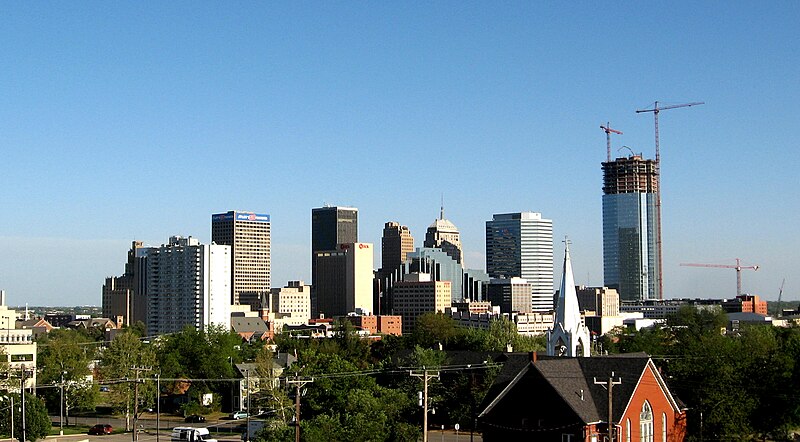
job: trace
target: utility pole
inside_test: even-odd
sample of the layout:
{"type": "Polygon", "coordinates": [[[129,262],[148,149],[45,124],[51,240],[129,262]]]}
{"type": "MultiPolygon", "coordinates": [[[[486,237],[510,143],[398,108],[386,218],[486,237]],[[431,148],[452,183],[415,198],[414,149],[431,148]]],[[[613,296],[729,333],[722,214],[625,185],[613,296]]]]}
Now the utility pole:
{"type": "Polygon", "coordinates": [[[251,397],[250,380],[250,370],[246,368],[245,372],[246,376],[246,392],[247,396],[246,415],[246,425],[245,442],[250,442],[250,401],[251,397]]]}
{"type": "Polygon", "coordinates": [[[314,381],[313,377],[300,377],[296,372],[293,379],[287,378],[286,380],[287,384],[295,384],[296,391],[295,406],[295,438],[296,442],[300,442],[300,403],[301,387],[309,383],[313,383],[314,381]]]}
{"type": "Polygon", "coordinates": [[[157,373],[156,376],[157,387],[156,394],[156,440],[158,442],[160,441],[160,433],[159,435],[160,429],[160,373],[157,373]]]}
{"type": "Polygon", "coordinates": [[[148,371],[152,370],[150,368],[133,366],[132,365],[131,370],[135,372],[134,389],[134,401],[133,432],[132,441],[137,442],[138,440],[138,397],[139,385],[142,381],[139,377],[140,372],[148,371]]]}
{"type": "Polygon", "coordinates": [[[423,385],[424,383],[423,392],[423,442],[428,442],[428,427],[427,423],[428,407],[428,384],[429,379],[435,378],[439,378],[439,372],[431,372],[423,367],[423,371],[420,373],[415,373],[412,369],[409,373],[410,376],[419,378],[423,379],[423,385]]]}
{"type": "Polygon", "coordinates": [[[619,385],[623,382],[619,376],[616,381],[613,379],[614,375],[613,371],[607,381],[598,381],[594,377],[594,385],[602,385],[608,390],[608,417],[607,430],[609,438],[609,442],[615,441],[614,432],[615,434],[615,426],[613,420],[613,385],[619,385]]]}
{"type": "Polygon", "coordinates": [[[61,374],[60,391],[61,396],[60,401],[60,417],[59,422],[60,426],[59,435],[63,437],[63,431],[64,409],[64,370],[61,374]]]}
{"type": "Polygon", "coordinates": [[[25,385],[26,367],[22,365],[21,376],[21,383],[20,387],[21,399],[21,415],[22,427],[21,440],[26,442],[27,433],[27,429],[25,409],[25,385]]]}

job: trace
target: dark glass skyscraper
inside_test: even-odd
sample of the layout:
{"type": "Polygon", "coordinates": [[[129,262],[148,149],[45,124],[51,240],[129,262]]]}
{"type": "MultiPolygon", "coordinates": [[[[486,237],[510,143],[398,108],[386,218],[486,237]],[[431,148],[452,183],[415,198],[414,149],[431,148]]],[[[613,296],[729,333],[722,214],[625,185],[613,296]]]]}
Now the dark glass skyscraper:
{"type": "Polygon", "coordinates": [[[333,207],[312,208],[312,252],[325,251],[337,250],[339,244],[348,243],[354,243],[358,242],[358,209],[347,207],[333,207]]]}
{"type": "Polygon", "coordinates": [[[633,155],[627,158],[618,158],[613,161],[601,163],[604,179],[602,204],[603,210],[603,247],[604,285],[617,289],[621,300],[661,299],[659,275],[660,242],[657,237],[659,224],[657,207],[658,177],[658,169],[654,160],[645,160],[639,155],[633,155]]]}
{"type": "MultiPolygon", "coordinates": [[[[321,279],[317,271],[317,257],[320,252],[333,252],[339,250],[340,244],[350,244],[358,242],[358,209],[349,207],[326,206],[312,209],[312,251],[311,255],[312,261],[312,289],[311,293],[312,309],[312,314],[316,317],[320,311],[317,294],[321,284],[325,284],[325,280],[321,279]]],[[[323,293],[328,288],[322,288],[323,293]]]]}

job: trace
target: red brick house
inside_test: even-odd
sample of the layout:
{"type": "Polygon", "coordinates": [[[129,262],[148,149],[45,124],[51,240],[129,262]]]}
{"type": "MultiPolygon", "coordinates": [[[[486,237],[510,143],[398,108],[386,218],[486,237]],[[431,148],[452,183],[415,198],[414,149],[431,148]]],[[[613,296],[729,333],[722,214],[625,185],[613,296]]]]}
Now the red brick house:
{"type": "Polygon", "coordinates": [[[642,354],[578,358],[550,358],[544,359],[516,354],[510,356],[487,395],[478,418],[485,442],[528,440],[564,442],[603,442],[609,440],[607,427],[609,408],[607,385],[610,379],[613,384],[611,405],[615,432],[614,442],[675,442],[684,440],[686,433],[686,409],[672,394],[650,358],[642,354]]]}

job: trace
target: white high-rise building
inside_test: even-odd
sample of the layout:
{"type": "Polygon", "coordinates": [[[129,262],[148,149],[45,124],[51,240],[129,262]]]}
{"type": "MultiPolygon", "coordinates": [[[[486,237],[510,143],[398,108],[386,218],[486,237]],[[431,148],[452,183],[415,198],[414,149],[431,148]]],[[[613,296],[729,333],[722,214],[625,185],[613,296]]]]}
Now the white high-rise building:
{"type": "Polygon", "coordinates": [[[486,268],[490,278],[523,278],[531,284],[531,312],[544,312],[553,310],[553,273],[553,231],[552,220],[542,218],[541,213],[529,212],[494,214],[492,220],[486,222],[486,268]]]}
{"type": "Polygon", "coordinates": [[[156,335],[181,331],[187,325],[203,330],[212,324],[230,328],[231,300],[231,247],[226,245],[202,245],[196,238],[188,237],[172,236],[168,243],[148,251],[146,260],[147,276],[145,293],[147,298],[147,332],[156,335]]]}

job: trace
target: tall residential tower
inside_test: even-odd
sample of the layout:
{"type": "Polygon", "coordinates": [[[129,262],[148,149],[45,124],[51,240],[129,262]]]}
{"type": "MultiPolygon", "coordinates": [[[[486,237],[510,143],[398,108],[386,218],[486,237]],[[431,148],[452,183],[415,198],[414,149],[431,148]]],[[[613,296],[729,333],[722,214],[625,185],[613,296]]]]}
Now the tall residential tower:
{"type": "Polygon", "coordinates": [[[258,308],[263,299],[270,293],[271,255],[271,228],[270,215],[236,211],[230,211],[225,213],[213,214],[211,226],[212,234],[212,242],[219,245],[231,245],[231,279],[232,295],[231,304],[246,304],[254,308],[258,308]]]}
{"type": "Polygon", "coordinates": [[[621,300],[635,300],[660,299],[659,265],[661,252],[657,236],[659,223],[657,206],[658,190],[658,168],[655,161],[643,159],[640,154],[602,163],[603,177],[603,249],[604,285],[617,290],[621,300]]]}
{"type": "Polygon", "coordinates": [[[494,214],[493,219],[486,222],[486,269],[490,278],[523,278],[531,284],[531,311],[540,312],[553,310],[553,233],[552,220],[542,218],[541,213],[529,212],[494,214]]]}

